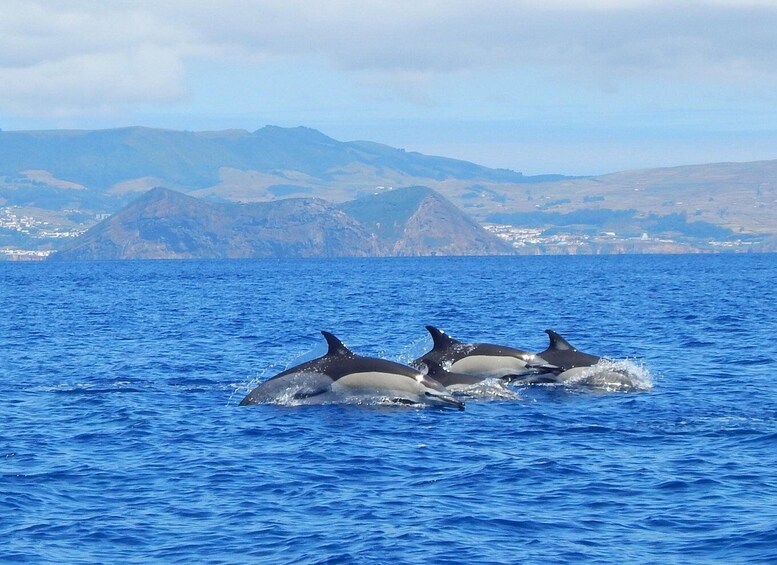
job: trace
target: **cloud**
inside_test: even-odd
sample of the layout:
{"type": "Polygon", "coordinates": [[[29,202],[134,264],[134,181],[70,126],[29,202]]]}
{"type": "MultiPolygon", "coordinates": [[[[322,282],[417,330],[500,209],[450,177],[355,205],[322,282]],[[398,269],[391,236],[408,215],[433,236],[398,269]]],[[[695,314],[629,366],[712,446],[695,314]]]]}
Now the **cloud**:
{"type": "Polygon", "coordinates": [[[429,96],[413,86],[431,84],[435,76],[463,72],[482,77],[486,73],[544,73],[566,84],[615,86],[628,81],[659,81],[671,84],[775,85],[777,72],[777,7],[766,1],[701,0],[680,3],[656,0],[546,0],[542,2],[511,0],[357,0],[258,2],[251,0],[223,0],[219,2],[86,0],[63,3],[56,0],[6,0],[0,25],[0,108],[17,113],[53,115],[117,111],[136,104],[170,103],[188,97],[187,70],[198,60],[245,67],[246,72],[261,72],[264,61],[284,61],[292,68],[300,60],[321,59],[355,85],[408,85],[421,104],[430,104],[429,96]]]}
{"type": "Polygon", "coordinates": [[[157,8],[166,21],[177,21],[196,32],[204,45],[265,57],[323,55],[343,69],[444,72],[465,69],[535,66],[563,71],[598,72],[605,74],[664,72],[708,76],[728,72],[733,66],[776,74],[777,44],[777,6],[755,2],[692,1],[683,3],[654,1],[548,1],[543,3],[509,0],[471,1],[409,0],[334,0],[326,3],[292,0],[279,3],[225,0],[207,7],[167,2],[157,8]]]}
{"type": "Polygon", "coordinates": [[[86,112],[111,112],[131,104],[177,100],[184,95],[183,81],[186,54],[192,49],[188,30],[167,24],[150,12],[139,10],[124,2],[77,2],[73,3],[45,2],[18,2],[11,0],[4,7],[4,16],[0,22],[0,107],[22,115],[65,115],[86,112]]]}
{"type": "Polygon", "coordinates": [[[110,113],[118,108],[130,104],[179,100],[182,95],[180,76],[182,71],[177,55],[157,48],[139,47],[133,50],[78,54],[52,61],[44,61],[31,66],[0,69],[0,80],[4,85],[0,94],[0,103],[21,114],[33,114],[46,113],[53,116],[66,116],[80,113],[86,108],[93,113],[110,113]]]}

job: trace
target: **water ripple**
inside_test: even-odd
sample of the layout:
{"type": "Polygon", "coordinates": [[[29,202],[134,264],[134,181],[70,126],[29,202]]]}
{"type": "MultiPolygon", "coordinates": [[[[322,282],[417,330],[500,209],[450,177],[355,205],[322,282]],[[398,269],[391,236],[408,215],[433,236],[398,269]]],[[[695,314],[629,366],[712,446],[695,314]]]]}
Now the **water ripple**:
{"type": "Polygon", "coordinates": [[[6,311],[0,320],[4,356],[0,356],[0,532],[2,561],[43,563],[146,562],[270,563],[757,562],[775,562],[777,416],[773,376],[777,258],[756,255],[731,257],[444,258],[392,260],[98,263],[65,265],[0,263],[0,294],[6,311]],[[573,386],[509,388],[510,395],[472,394],[464,412],[405,409],[387,406],[236,406],[250,386],[302,360],[322,354],[319,329],[333,329],[357,351],[407,362],[431,346],[423,325],[433,323],[466,340],[500,342],[537,351],[545,349],[544,327],[556,327],[581,349],[627,362],[646,379],[637,394],[573,386]]]}

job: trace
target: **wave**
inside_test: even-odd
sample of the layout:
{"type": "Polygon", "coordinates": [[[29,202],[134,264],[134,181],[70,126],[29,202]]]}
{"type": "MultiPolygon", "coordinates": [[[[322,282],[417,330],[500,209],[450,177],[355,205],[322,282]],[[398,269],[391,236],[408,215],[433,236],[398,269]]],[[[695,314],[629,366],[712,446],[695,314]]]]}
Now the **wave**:
{"type": "Polygon", "coordinates": [[[518,392],[506,385],[502,380],[498,379],[490,378],[474,384],[468,385],[460,385],[448,387],[455,395],[465,400],[482,401],[494,401],[517,400],[521,399],[518,392]]]}
{"type": "Polygon", "coordinates": [[[631,360],[611,360],[603,359],[596,364],[587,368],[563,383],[567,386],[584,386],[608,392],[643,392],[650,391],[653,387],[653,378],[648,368],[631,360]]]}

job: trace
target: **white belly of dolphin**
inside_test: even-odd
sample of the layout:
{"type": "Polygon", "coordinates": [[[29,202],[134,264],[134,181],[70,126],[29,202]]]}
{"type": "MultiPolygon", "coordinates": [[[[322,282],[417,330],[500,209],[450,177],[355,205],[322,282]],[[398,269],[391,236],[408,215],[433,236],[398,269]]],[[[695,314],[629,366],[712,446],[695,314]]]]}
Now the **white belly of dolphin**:
{"type": "Polygon", "coordinates": [[[472,355],[461,358],[454,362],[449,369],[451,372],[455,372],[486,377],[498,378],[507,375],[523,372],[526,366],[526,362],[516,357],[508,356],[472,355]]]}
{"type": "Polygon", "coordinates": [[[423,396],[424,390],[421,384],[411,377],[391,373],[375,372],[363,372],[346,375],[336,380],[332,385],[332,390],[341,393],[368,393],[382,395],[390,395],[400,393],[414,397],[423,396]]]}

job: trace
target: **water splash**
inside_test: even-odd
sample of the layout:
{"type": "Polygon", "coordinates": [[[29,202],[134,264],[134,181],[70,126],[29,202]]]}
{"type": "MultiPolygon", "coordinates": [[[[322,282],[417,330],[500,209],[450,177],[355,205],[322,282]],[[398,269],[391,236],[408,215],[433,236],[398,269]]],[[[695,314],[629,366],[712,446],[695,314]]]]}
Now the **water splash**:
{"type": "Polygon", "coordinates": [[[521,399],[517,391],[508,387],[501,379],[490,378],[477,383],[469,385],[461,385],[448,387],[455,395],[460,397],[467,401],[473,400],[478,401],[496,401],[517,400],[521,399]]]}
{"type": "Polygon", "coordinates": [[[568,386],[584,386],[607,392],[643,392],[650,391],[653,386],[652,376],[648,368],[631,360],[613,360],[603,359],[596,364],[583,370],[561,384],[568,386]]]}

